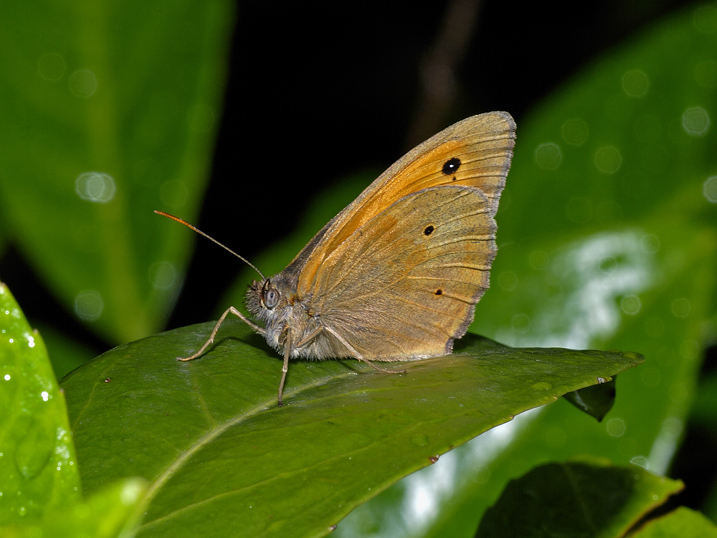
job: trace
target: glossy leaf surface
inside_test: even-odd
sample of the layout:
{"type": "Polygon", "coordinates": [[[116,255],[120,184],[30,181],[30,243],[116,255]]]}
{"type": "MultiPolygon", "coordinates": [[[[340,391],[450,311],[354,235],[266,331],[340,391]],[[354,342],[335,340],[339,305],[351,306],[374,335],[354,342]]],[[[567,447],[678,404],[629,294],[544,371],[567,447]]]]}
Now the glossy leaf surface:
{"type": "Polygon", "coordinates": [[[31,328],[8,288],[0,282],[0,526],[10,524],[41,519],[48,511],[72,505],[80,499],[80,480],[67,415],[64,397],[57,383],[41,335],[31,328]]]}
{"type": "Polygon", "coordinates": [[[114,479],[138,475],[150,481],[141,536],[244,535],[285,536],[290,527],[292,536],[321,536],[352,509],[402,477],[436,461],[441,454],[528,409],[552,402],[564,393],[597,383],[641,362],[641,356],[629,353],[507,348],[473,335],[465,338],[454,355],[394,365],[408,370],[406,375],[380,374],[353,361],[293,362],[290,367],[283,408],[275,404],[281,361],[239,321],[225,324],[213,349],[195,362],[179,363],[172,359],[195,350],[212,329],[212,323],[188,327],[115,348],[68,375],[62,383],[67,395],[85,489],[91,493],[114,479]]]}

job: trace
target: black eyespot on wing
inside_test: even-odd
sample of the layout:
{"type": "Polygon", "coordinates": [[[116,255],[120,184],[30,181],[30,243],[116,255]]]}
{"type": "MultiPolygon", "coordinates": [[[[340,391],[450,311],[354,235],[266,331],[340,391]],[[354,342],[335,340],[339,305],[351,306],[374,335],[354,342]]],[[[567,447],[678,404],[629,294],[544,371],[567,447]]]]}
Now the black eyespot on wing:
{"type": "Polygon", "coordinates": [[[424,235],[428,236],[432,234],[434,230],[434,226],[430,225],[423,230],[424,235]]]}
{"type": "Polygon", "coordinates": [[[439,288],[440,289],[438,289],[433,293],[437,296],[439,296],[443,294],[443,290],[439,288]]]}
{"type": "Polygon", "coordinates": [[[453,174],[457,171],[461,164],[461,162],[459,158],[454,157],[446,161],[442,167],[442,171],[445,175],[449,175],[453,174]]]}

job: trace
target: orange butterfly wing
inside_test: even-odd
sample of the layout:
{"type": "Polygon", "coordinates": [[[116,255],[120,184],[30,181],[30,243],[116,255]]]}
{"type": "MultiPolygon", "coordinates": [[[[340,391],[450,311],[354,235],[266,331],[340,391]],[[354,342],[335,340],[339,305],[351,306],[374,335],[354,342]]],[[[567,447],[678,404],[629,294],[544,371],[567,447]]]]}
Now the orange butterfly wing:
{"type": "Polygon", "coordinates": [[[490,269],[495,253],[495,223],[486,197],[476,188],[450,185],[426,188],[402,198],[370,220],[329,255],[317,275],[308,313],[317,317],[321,324],[339,334],[367,360],[404,360],[450,353],[453,340],[462,336],[473,318],[474,307],[488,286],[490,269]]]}
{"type": "Polygon", "coordinates": [[[391,166],[315,236],[297,256],[287,268],[288,272],[298,276],[297,293],[301,298],[312,292],[317,276],[326,258],[333,252],[352,234],[368,221],[403,197],[422,189],[443,185],[460,185],[478,188],[485,195],[491,216],[495,215],[510,165],[515,139],[515,122],[507,112],[491,112],[467,118],[456,123],[435,135],[412,150],[391,166]]]}

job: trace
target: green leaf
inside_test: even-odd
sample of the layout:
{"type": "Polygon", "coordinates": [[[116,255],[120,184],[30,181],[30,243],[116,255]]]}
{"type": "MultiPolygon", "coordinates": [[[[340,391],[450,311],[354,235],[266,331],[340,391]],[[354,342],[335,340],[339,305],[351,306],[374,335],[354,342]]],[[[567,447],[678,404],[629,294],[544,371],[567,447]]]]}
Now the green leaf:
{"type": "Polygon", "coordinates": [[[717,538],[717,528],[710,520],[700,513],[685,507],[680,507],[675,510],[661,517],[649,521],[642,527],[630,535],[633,538],[679,538],[683,537],[698,538],[717,538]]]}
{"type": "Polygon", "coordinates": [[[58,510],[78,502],[80,498],[80,480],[66,412],[64,395],[58,386],[42,339],[38,333],[32,330],[9,290],[4,284],[0,285],[0,526],[18,522],[39,520],[48,510],[58,510]]]}
{"type": "Polygon", "coordinates": [[[12,525],[2,529],[2,538],[35,538],[45,536],[55,538],[74,538],[81,536],[96,538],[132,538],[136,525],[136,515],[146,487],[145,481],[138,479],[127,479],[118,482],[93,495],[89,500],[80,502],[65,510],[50,510],[41,521],[26,521],[21,525],[12,525]]]}
{"type": "Polygon", "coordinates": [[[110,341],[122,342],[151,334],[160,328],[177,293],[194,238],[179,227],[161,223],[152,209],[180,212],[188,219],[196,218],[207,178],[220,108],[234,4],[227,0],[212,1],[90,2],[71,0],[63,2],[7,0],[0,7],[0,43],[4,52],[0,57],[0,116],[4,125],[0,133],[0,212],[19,247],[56,296],[82,322],[110,341]]]}
{"type": "MultiPolygon", "coordinates": [[[[638,467],[612,467],[607,463],[597,464],[595,460],[588,462],[551,463],[537,467],[524,476],[509,483],[497,503],[486,511],[476,534],[476,538],[515,536],[525,537],[536,536],[584,537],[605,538],[624,536],[644,515],[665,502],[669,496],[681,491],[684,486],[683,482],[655,476],[638,467]]],[[[696,536],[688,532],[670,536],[696,536]]]]}
{"type": "Polygon", "coordinates": [[[613,380],[576,391],[571,392],[564,395],[565,399],[578,408],[593,416],[600,422],[614,405],[616,393],[615,384],[616,379],[613,380]]]}
{"type": "Polygon", "coordinates": [[[212,323],[183,328],[115,348],[69,374],[61,383],[66,390],[85,491],[96,491],[109,481],[128,476],[142,476],[150,482],[140,536],[233,536],[240,530],[244,535],[287,536],[319,536],[328,533],[349,511],[405,475],[436,461],[441,454],[523,411],[555,401],[560,395],[598,382],[643,361],[637,354],[549,349],[510,349],[476,336],[466,336],[452,355],[390,366],[408,371],[405,375],[380,374],[355,361],[295,361],[290,366],[283,409],[275,404],[282,360],[238,320],[225,323],[212,349],[200,359],[182,364],[172,359],[195,351],[212,329],[212,323]]]}

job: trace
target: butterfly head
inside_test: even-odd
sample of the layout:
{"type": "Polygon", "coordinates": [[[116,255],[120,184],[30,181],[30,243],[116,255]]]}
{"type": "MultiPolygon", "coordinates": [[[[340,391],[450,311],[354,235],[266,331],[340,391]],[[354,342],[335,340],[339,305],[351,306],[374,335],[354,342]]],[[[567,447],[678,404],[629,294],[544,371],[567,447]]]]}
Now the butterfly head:
{"type": "Polygon", "coordinates": [[[265,278],[260,281],[253,281],[248,290],[246,300],[247,309],[259,320],[266,324],[270,324],[281,318],[283,313],[288,305],[288,300],[290,292],[280,274],[270,278],[265,278]]]}

